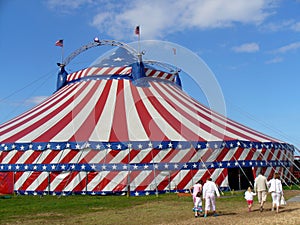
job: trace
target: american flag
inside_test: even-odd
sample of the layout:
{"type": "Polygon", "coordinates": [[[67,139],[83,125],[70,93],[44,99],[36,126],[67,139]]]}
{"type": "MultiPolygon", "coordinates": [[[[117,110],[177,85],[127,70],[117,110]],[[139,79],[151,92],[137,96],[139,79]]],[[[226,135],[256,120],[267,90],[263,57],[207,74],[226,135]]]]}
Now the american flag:
{"type": "Polygon", "coordinates": [[[140,35],[140,27],[138,26],[136,26],[135,30],[135,34],[138,35],[140,35]]]}
{"type": "Polygon", "coordinates": [[[55,46],[63,47],[63,40],[61,39],[59,40],[57,40],[55,44],[55,46]]]}

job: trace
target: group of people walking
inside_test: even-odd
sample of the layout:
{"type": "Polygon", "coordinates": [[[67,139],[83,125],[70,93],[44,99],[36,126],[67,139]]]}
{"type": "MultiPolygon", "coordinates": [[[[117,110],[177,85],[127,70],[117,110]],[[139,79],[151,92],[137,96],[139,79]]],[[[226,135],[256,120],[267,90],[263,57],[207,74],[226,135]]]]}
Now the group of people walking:
{"type": "Polygon", "coordinates": [[[255,179],[254,182],[254,191],[253,193],[250,187],[249,187],[247,191],[245,193],[245,199],[247,200],[249,213],[252,209],[253,201],[253,196],[257,194],[258,201],[260,205],[260,211],[261,213],[264,209],[264,205],[266,201],[268,191],[271,195],[272,199],[272,211],[276,211],[277,214],[279,212],[280,200],[285,197],[283,197],[284,193],[283,194],[282,182],[281,182],[279,174],[276,172],[271,180],[267,181],[266,177],[260,173],[259,174],[255,179]]]}
{"type": "MultiPolygon", "coordinates": [[[[248,188],[244,195],[248,205],[248,211],[251,212],[252,210],[254,196],[258,195],[257,196],[260,207],[260,212],[264,211],[264,205],[266,201],[268,191],[271,195],[272,199],[272,211],[279,212],[280,201],[283,197],[283,190],[281,181],[278,173],[274,173],[274,176],[271,180],[267,181],[267,178],[260,173],[254,180],[254,193],[250,187],[248,188]]],[[[216,196],[220,198],[220,193],[217,185],[213,182],[211,178],[208,178],[205,183],[201,179],[189,189],[192,196],[194,205],[193,210],[195,217],[199,217],[203,212],[202,204],[202,200],[205,201],[204,218],[207,217],[209,211],[213,211],[213,216],[219,216],[216,212],[216,203],[215,205],[216,196]]]]}
{"type": "Polygon", "coordinates": [[[212,180],[211,178],[208,178],[204,184],[202,180],[200,180],[194,185],[190,188],[190,193],[192,194],[194,206],[193,210],[195,214],[195,218],[196,217],[200,216],[201,213],[203,213],[202,204],[202,198],[205,202],[205,206],[203,218],[207,217],[209,211],[212,210],[214,216],[219,216],[216,212],[216,206],[215,202],[216,196],[220,198],[220,193],[217,186],[212,180]]]}

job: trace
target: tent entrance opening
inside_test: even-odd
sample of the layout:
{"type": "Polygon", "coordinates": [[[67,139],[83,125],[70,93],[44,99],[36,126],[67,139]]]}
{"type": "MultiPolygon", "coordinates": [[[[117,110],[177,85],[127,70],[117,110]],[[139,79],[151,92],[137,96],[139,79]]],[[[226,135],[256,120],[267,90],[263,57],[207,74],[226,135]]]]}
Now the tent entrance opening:
{"type": "Polygon", "coordinates": [[[239,168],[228,168],[228,178],[229,186],[231,190],[242,190],[247,189],[250,185],[253,189],[254,181],[254,179],[251,167],[243,167],[239,168]]]}

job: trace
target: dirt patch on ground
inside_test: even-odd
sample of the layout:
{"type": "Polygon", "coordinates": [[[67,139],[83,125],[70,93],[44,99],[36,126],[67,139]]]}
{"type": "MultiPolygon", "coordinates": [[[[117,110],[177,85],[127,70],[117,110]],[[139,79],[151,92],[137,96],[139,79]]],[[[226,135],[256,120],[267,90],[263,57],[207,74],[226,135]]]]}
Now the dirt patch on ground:
{"type": "Polygon", "coordinates": [[[267,203],[263,212],[260,212],[258,205],[255,206],[252,212],[248,212],[246,208],[238,208],[234,211],[230,210],[230,211],[225,208],[220,209],[218,217],[210,216],[206,218],[201,217],[199,218],[193,218],[183,221],[171,223],[166,224],[173,225],[187,225],[202,224],[227,225],[246,224],[265,225],[275,225],[273,224],[282,225],[300,225],[300,202],[292,202],[285,206],[280,208],[280,212],[278,214],[271,210],[271,203],[267,203]]]}

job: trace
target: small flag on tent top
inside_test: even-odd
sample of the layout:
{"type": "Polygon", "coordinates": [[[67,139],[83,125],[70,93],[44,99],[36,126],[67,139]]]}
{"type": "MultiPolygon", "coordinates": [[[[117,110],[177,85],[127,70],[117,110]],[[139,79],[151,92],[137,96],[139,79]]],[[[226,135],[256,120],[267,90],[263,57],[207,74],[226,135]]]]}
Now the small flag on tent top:
{"type": "Polygon", "coordinates": [[[63,47],[63,40],[61,39],[59,40],[57,40],[55,44],[55,46],[63,47]]]}
{"type": "Polygon", "coordinates": [[[136,26],[135,30],[135,34],[138,35],[140,35],[140,27],[138,26],[136,26]]]}
{"type": "Polygon", "coordinates": [[[176,48],[173,48],[173,52],[175,56],[176,54],[176,48]]]}

